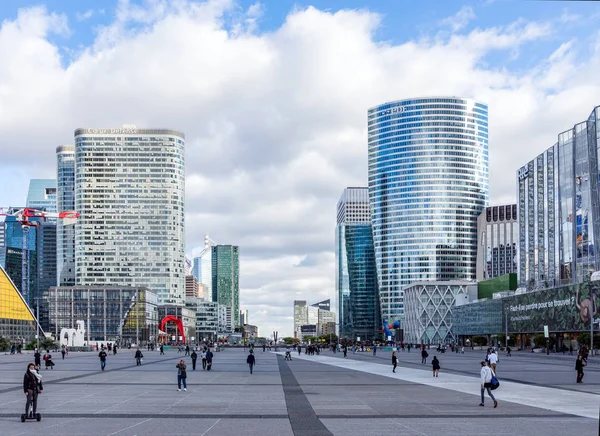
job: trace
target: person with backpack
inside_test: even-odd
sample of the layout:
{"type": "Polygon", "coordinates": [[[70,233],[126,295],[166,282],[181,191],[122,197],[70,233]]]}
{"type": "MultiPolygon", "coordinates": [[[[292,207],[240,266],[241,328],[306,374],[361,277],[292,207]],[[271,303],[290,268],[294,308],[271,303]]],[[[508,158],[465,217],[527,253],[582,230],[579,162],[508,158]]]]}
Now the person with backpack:
{"type": "Polygon", "coordinates": [[[103,371],[105,370],[107,353],[105,352],[103,348],[102,348],[98,355],[101,363],[101,370],[103,371]]]}
{"type": "Polygon", "coordinates": [[[136,364],[136,366],[141,366],[142,362],[143,355],[140,349],[138,348],[135,354],[136,364]]]}
{"type": "Polygon", "coordinates": [[[187,377],[186,366],[184,360],[180,360],[180,362],[175,366],[178,370],[178,378],[177,376],[178,384],[178,390],[180,393],[181,389],[181,385],[183,381],[184,391],[187,391],[187,385],[186,381],[187,377]]]}
{"type": "Polygon", "coordinates": [[[437,358],[435,355],[432,361],[433,377],[438,377],[439,371],[441,369],[439,360],[437,358]]]}
{"type": "Polygon", "coordinates": [[[487,390],[488,395],[494,402],[494,408],[497,408],[498,403],[491,391],[493,387],[492,378],[495,378],[495,375],[492,370],[485,361],[482,361],[480,374],[481,380],[481,401],[480,406],[484,408],[484,391],[487,390]]]}
{"type": "Polygon", "coordinates": [[[247,357],[247,363],[249,366],[250,370],[250,374],[254,373],[253,372],[253,368],[256,362],[255,357],[253,353],[253,350],[251,350],[250,349],[249,354],[247,357]]]}
{"type": "Polygon", "coordinates": [[[423,347],[421,351],[422,363],[422,364],[426,364],[427,362],[428,353],[424,347],[423,347]]]}

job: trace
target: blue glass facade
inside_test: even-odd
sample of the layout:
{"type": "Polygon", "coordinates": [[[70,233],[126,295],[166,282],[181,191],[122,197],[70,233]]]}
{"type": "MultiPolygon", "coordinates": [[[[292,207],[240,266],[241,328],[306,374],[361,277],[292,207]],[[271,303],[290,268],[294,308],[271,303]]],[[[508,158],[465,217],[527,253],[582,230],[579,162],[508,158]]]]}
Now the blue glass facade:
{"type": "Polygon", "coordinates": [[[487,105],[468,99],[449,97],[433,97],[402,100],[383,104],[368,110],[369,178],[369,190],[374,242],[382,316],[389,321],[401,319],[404,314],[403,287],[413,282],[435,280],[474,280],[476,273],[477,237],[477,218],[488,202],[488,112],[487,105]]]}
{"type": "MultiPolygon", "coordinates": [[[[59,212],[75,210],[75,154],[73,145],[58,146],[56,150],[57,160],[57,208],[59,212]]],[[[70,286],[75,285],[75,223],[57,219],[57,286],[70,286]]]]}
{"type": "Polygon", "coordinates": [[[57,181],[53,179],[31,179],[30,181],[26,205],[27,207],[36,209],[45,210],[48,212],[57,212],[57,181]]]}

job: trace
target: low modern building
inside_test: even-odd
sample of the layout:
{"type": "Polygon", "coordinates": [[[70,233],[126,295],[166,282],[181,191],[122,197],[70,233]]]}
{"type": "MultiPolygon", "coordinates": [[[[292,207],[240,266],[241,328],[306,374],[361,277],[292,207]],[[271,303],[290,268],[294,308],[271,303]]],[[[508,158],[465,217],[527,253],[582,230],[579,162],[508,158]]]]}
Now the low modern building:
{"type": "Polygon", "coordinates": [[[517,251],[519,234],[516,204],[486,207],[479,216],[477,222],[478,241],[477,248],[477,280],[485,280],[511,273],[517,273],[517,251]]]}
{"type": "Polygon", "coordinates": [[[188,297],[186,300],[186,306],[194,311],[196,317],[195,332],[196,342],[208,341],[212,341],[216,340],[219,329],[219,303],[204,300],[199,298],[188,297]]]}
{"type": "MultiPolygon", "coordinates": [[[[157,307],[159,326],[166,317],[174,317],[182,321],[186,341],[195,341],[196,335],[196,314],[192,307],[173,305],[161,305],[157,307]]],[[[168,341],[179,342],[183,340],[181,332],[173,322],[168,322],[165,326],[164,332],[167,334],[168,341]]]]}
{"type": "Polygon", "coordinates": [[[317,325],[315,324],[308,324],[304,325],[301,325],[299,331],[299,335],[298,337],[301,341],[305,341],[305,338],[310,337],[317,337],[317,325]]]}
{"type": "Polygon", "coordinates": [[[1,265],[0,266],[0,337],[7,338],[13,343],[17,342],[23,344],[33,340],[38,330],[38,325],[33,313],[28,306],[17,288],[1,265]]]}
{"type": "Polygon", "coordinates": [[[483,300],[475,301],[462,305],[453,307],[451,316],[452,318],[452,332],[457,343],[465,344],[467,338],[474,336],[489,336],[501,334],[504,330],[502,300],[498,299],[485,299],[483,300]]]}
{"type": "Polygon", "coordinates": [[[405,304],[404,341],[408,343],[419,344],[443,344],[455,342],[455,338],[452,329],[452,311],[454,306],[464,304],[477,298],[477,286],[474,282],[466,281],[453,281],[435,282],[427,281],[415,283],[405,288],[405,304]]]}
{"type": "Polygon", "coordinates": [[[246,340],[256,340],[257,337],[259,337],[259,331],[257,326],[248,324],[244,324],[243,326],[246,340]]]}
{"type": "Polygon", "coordinates": [[[85,339],[88,344],[100,341],[114,341],[123,344],[133,344],[143,342],[153,342],[157,340],[159,318],[157,311],[158,298],[156,293],[146,288],[119,287],[79,286],[50,287],[46,297],[48,305],[50,332],[59,340],[61,330],[77,328],[78,321],[82,321],[86,332],[85,339]]]}

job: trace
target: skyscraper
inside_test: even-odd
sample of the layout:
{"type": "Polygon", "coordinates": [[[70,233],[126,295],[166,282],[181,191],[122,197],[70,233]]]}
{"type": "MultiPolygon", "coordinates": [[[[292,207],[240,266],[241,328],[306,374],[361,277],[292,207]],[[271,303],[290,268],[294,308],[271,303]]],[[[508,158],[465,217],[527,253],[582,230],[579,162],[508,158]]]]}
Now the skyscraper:
{"type": "Polygon", "coordinates": [[[340,337],[355,340],[359,337],[363,340],[372,340],[380,337],[381,322],[376,270],[371,222],[368,188],[364,187],[345,188],[337,206],[336,249],[336,286],[338,294],[339,331],[340,337]]]}
{"type": "Polygon", "coordinates": [[[211,248],[212,252],[212,297],[213,301],[232,308],[234,327],[239,326],[239,247],[230,245],[217,245],[211,248]]]}
{"type": "Polygon", "coordinates": [[[57,212],[57,180],[53,179],[31,179],[30,181],[27,199],[26,203],[26,207],[42,210],[46,210],[48,212],[57,212]]]}
{"type": "Polygon", "coordinates": [[[75,130],[75,210],[81,214],[75,228],[76,285],[110,285],[146,287],[157,293],[160,303],[183,305],[185,296],[184,233],[184,134],[175,130],[159,129],[143,129],[132,126],[113,129],[82,128],[75,130]]]}
{"type": "Polygon", "coordinates": [[[200,254],[193,259],[193,266],[192,273],[197,279],[199,284],[204,286],[208,291],[205,297],[208,301],[212,301],[212,247],[216,246],[215,242],[210,239],[209,235],[205,235],[204,242],[204,248],[200,254]]]}
{"type": "Polygon", "coordinates": [[[432,280],[474,280],[476,272],[477,236],[477,217],[488,203],[488,106],[470,99],[455,97],[429,97],[409,99],[387,103],[368,109],[369,177],[369,191],[382,316],[389,321],[402,319],[404,311],[402,288],[411,283],[432,280]]]}
{"type": "Polygon", "coordinates": [[[3,269],[5,266],[6,249],[5,242],[5,225],[4,220],[0,220],[0,265],[3,269]]]}
{"type": "Polygon", "coordinates": [[[587,120],[577,124],[558,135],[558,142],[519,169],[517,173],[519,228],[519,259],[518,274],[520,286],[535,289],[581,282],[587,280],[593,272],[600,270],[600,256],[596,256],[595,249],[600,245],[600,213],[599,172],[600,132],[598,125],[600,118],[600,106],[593,109],[587,120]]]}
{"type": "MultiPolygon", "coordinates": [[[[73,145],[65,145],[56,147],[57,165],[57,190],[56,207],[59,212],[75,210],[75,150],[73,145]]],[[[71,286],[75,285],[75,222],[66,220],[59,219],[57,222],[57,281],[56,285],[61,286],[71,286]]]]}
{"type": "Polygon", "coordinates": [[[478,218],[478,224],[477,281],[485,280],[511,273],[517,273],[517,251],[519,235],[518,231],[517,208],[516,204],[487,207],[478,218]]]}
{"type": "Polygon", "coordinates": [[[31,308],[36,314],[37,319],[44,331],[49,331],[49,318],[47,300],[44,296],[47,295],[50,287],[56,286],[57,278],[57,224],[54,222],[40,222],[36,229],[37,258],[36,262],[37,272],[34,295],[31,308]]]}

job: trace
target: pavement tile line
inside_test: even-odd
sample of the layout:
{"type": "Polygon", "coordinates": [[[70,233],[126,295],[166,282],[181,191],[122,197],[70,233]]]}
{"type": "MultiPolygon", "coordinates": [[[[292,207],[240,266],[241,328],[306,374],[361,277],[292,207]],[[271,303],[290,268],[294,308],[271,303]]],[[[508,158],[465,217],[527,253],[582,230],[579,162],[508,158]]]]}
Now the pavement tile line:
{"type": "Polygon", "coordinates": [[[289,366],[281,354],[277,358],[288,415],[292,431],[295,436],[334,436],[321,421],[317,415],[289,366]]]}
{"type": "MultiPolygon", "coordinates": [[[[598,395],[586,393],[505,381],[500,377],[501,387],[494,393],[501,405],[502,401],[507,401],[523,405],[586,418],[598,419],[600,408],[600,399],[598,395]]],[[[391,365],[322,356],[307,356],[301,355],[293,357],[303,360],[371,374],[385,377],[473,395],[480,396],[480,380],[478,376],[471,377],[459,375],[443,373],[437,378],[432,378],[430,370],[421,370],[398,366],[396,374],[391,372],[391,365]]],[[[281,360],[283,353],[278,353],[281,360]]]]}

